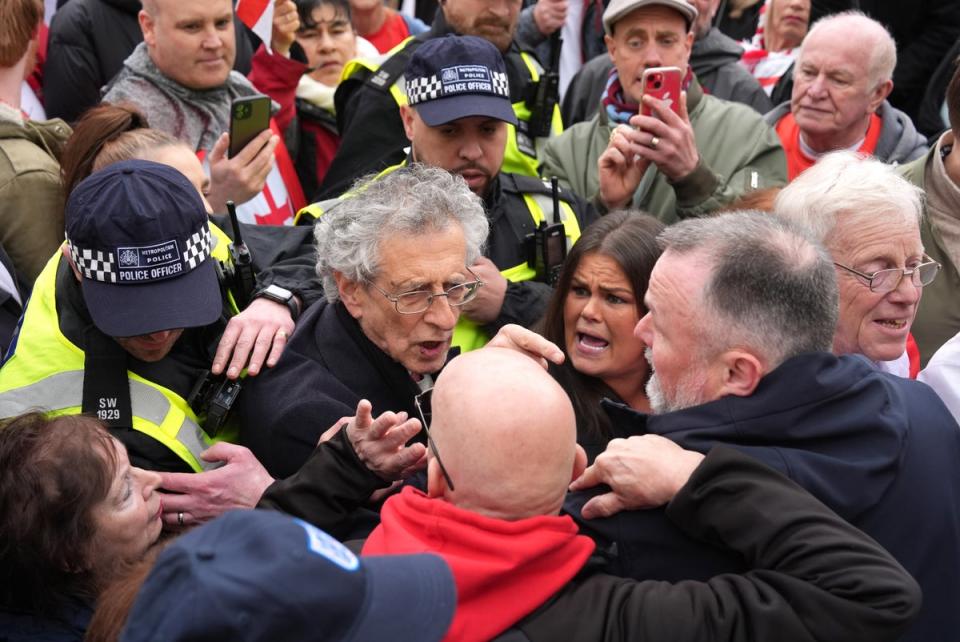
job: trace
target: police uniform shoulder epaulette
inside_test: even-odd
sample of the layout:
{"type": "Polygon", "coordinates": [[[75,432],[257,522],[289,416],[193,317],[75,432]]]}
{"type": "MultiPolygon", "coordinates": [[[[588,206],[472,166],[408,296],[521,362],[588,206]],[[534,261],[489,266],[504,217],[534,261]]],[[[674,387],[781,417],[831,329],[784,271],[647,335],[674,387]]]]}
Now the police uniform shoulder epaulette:
{"type": "MultiPolygon", "coordinates": [[[[542,194],[552,196],[552,188],[550,180],[536,177],[518,174],[501,172],[501,182],[502,188],[506,191],[524,194],[542,194]]],[[[570,191],[558,185],[558,196],[563,200],[572,203],[575,199],[570,191]]]]}
{"type": "Polygon", "coordinates": [[[424,43],[422,39],[412,37],[404,46],[384,61],[382,65],[375,71],[368,72],[364,84],[378,90],[389,91],[391,87],[403,74],[408,61],[419,46],[424,43]]]}

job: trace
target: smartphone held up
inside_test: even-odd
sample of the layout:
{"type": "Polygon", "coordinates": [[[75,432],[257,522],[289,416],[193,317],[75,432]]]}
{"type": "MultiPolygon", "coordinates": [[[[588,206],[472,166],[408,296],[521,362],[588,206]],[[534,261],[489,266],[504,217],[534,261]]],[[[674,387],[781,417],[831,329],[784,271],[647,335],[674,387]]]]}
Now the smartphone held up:
{"type": "MultiPolygon", "coordinates": [[[[656,67],[647,69],[643,72],[642,79],[643,95],[652,97],[667,103],[675,114],[679,115],[682,81],[682,71],[676,67],[656,67]]],[[[654,115],[648,106],[641,103],[640,114],[646,116],[654,115]]]]}
{"type": "Polygon", "coordinates": [[[238,154],[258,135],[269,127],[270,121],[271,99],[267,96],[258,95],[234,99],[231,106],[230,131],[230,143],[228,153],[229,157],[234,157],[238,154]]]}

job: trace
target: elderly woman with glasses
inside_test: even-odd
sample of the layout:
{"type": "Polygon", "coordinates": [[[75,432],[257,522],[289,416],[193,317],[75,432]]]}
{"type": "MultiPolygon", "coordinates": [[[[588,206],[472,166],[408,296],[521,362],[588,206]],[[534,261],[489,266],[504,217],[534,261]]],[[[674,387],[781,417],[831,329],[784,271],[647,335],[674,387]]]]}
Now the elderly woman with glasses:
{"type": "Polygon", "coordinates": [[[837,152],[828,155],[798,177],[777,196],[774,213],[807,226],[824,244],[833,257],[838,279],[840,311],[833,347],[835,354],[863,354],[880,368],[903,376],[915,376],[918,368],[916,351],[910,333],[924,287],[932,282],[941,267],[925,255],[920,232],[922,191],[899,176],[892,166],[848,152],[837,152]]]}
{"type": "Polygon", "coordinates": [[[326,300],[312,306],[301,318],[282,358],[268,374],[250,382],[242,412],[242,438],[274,477],[286,477],[297,471],[314,450],[324,429],[353,414],[360,399],[370,400],[374,411],[417,417],[414,397],[431,386],[432,376],[445,365],[461,307],[475,297],[482,284],[468,267],[479,257],[488,233],[488,222],[480,200],[460,177],[436,168],[412,165],[367,183],[326,213],[317,224],[317,272],[323,281],[326,300]]]}

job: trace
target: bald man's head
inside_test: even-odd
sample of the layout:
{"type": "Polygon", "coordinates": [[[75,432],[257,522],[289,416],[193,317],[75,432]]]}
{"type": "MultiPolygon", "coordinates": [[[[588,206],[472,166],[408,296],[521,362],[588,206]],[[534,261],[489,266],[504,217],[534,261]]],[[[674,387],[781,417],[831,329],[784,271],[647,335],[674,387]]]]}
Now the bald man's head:
{"type": "Polygon", "coordinates": [[[431,434],[457,491],[450,491],[445,485],[436,462],[431,462],[428,477],[429,495],[443,497],[459,507],[493,517],[513,520],[559,512],[569,482],[585,465],[585,456],[576,444],[575,419],[571,402],[561,387],[532,359],[510,349],[484,348],[457,357],[448,364],[438,379],[433,393],[431,434]]]}

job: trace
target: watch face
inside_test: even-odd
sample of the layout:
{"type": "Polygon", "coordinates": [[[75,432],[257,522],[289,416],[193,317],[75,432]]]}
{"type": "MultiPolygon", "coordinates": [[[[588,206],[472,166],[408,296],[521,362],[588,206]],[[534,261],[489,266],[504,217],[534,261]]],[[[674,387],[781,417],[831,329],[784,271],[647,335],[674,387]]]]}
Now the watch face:
{"type": "Polygon", "coordinates": [[[263,292],[267,296],[286,301],[292,297],[292,292],[279,286],[271,284],[264,289],[263,292]]]}

